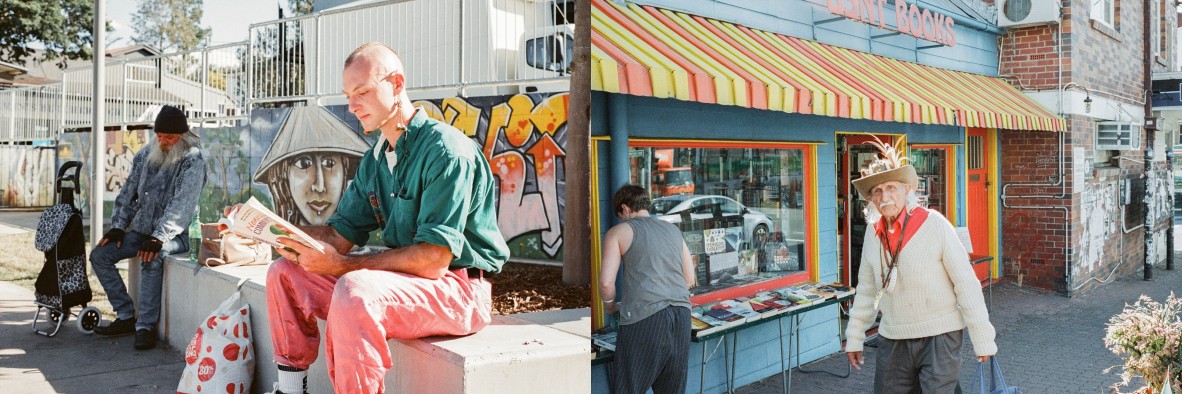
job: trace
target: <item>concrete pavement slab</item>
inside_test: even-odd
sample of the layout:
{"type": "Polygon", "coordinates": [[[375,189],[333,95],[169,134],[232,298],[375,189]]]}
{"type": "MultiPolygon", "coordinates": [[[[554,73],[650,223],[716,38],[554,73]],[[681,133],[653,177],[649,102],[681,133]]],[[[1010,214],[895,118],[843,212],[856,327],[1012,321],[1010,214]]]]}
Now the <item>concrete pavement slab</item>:
{"type": "MultiPolygon", "coordinates": [[[[997,331],[998,359],[1001,363],[1007,384],[1019,387],[1025,393],[1110,393],[1110,387],[1119,381],[1121,359],[1105,348],[1103,341],[1108,320],[1121,311],[1126,303],[1132,304],[1142,293],[1162,303],[1172,291],[1182,294],[1182,254],[1178,255],[1173,272],[1155,266],[1153,281],[1143,281],[1140,273],[1108,283],[1088,294],[1072,298],[1008,284],[995,284],[991,299],[987,290],[986,300],[990,308],[990,318],[997,331]],[[1103,372],[1114,365],[1112,372],[1103,372]]],[[[861,372],[855,371],[846,379],[819,373],[804,374],[794,370],[790,384],[793,391],[804,393],[864,393],[872,391],[876,350],[873,341],[867,343],[864,356],[866,361],[861,372]]],[[[976,392],[973,386],[976,363],[967,331],[962,352],[961,385],[965,392],[976,392]]],[[[780,377],[773,376],[738,389],[737,394],[782,393],[780,377]]],[[[806,366],[807,369],[818,369],[844,373],[848,364],[845,353],[836,353],[806,366]]],[[[1138,379],[1120,392],[1131,392],[1145,385],[1138,379]]]]}
{"type": "MultiPolygon", "coordinates": [[[[81,334],[74,326],[75,318],[71,316],[54,338],[34,334],[31,327],[36,308],[32,291],[7,282],[0,282],[0,392],[8,394],[77,393],[115,392],[124,393],[151,393],[174,392],[185,364],[182,352],[163,343],[155,349],[139,352],[133,349],[134,336],[108,337],[81,334]]],[[[72,312],[77,313],[81,308],[75,307],[72,312]]]]}

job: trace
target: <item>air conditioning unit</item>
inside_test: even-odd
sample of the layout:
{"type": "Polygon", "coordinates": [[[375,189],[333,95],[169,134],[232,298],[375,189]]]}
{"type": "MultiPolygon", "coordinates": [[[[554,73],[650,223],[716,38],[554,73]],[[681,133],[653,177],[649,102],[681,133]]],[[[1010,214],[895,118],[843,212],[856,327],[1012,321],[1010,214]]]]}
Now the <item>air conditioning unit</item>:
{"type": "Polygon", "coordinates": [[[1140,149],[1141,135],[1142,126],[1138,124],[1129,122],[1099,122],[1096,128],[1095,139],[1096,149],[1101,150],[1131,150],[1140,149]]]}
{"type": "Polygon", "coordinates": [[[997,26],[1002,27],[1016,27],[1057,22],[1060,17],[1060,2],[1056,0],[998,0],[997,5],[997,26]]]}

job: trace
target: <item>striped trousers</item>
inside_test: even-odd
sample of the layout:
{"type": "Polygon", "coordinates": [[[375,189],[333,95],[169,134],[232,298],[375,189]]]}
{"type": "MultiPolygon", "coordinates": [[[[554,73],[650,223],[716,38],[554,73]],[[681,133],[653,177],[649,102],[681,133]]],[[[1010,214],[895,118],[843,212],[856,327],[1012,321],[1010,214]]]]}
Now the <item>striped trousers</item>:
{"type": "Polygon", "coordinates": [[[612,392],[616,394],[643,394],[651,387],[655,394],[682,394],[686,391],[688,364],[688,350],[691,338],[690,312],[688,308],[677,306],[671,306],[633,324],[621,325],[618,331],[612,383],[612,392]]]}

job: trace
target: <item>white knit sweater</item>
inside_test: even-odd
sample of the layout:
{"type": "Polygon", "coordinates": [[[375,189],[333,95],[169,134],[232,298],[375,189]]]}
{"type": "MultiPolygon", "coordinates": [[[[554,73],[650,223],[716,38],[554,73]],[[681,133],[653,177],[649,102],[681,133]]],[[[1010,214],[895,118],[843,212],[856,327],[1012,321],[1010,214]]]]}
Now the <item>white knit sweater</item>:
{"type": "MultiPolygon", "coordinates": [[[[980,284],[973,271],[966,252],[948,220],[937,212],[929,210],[929,215],[923,224],[907,242],[899,255],[896,274],[897,282],[893,291],[883,295],[879,305],[883,315],[878,332],[886,338],[897,340],[929,337],[967,328],[977,357],[997,353],[994,328],[990,323],[980,284]]],[[[880,264],[881,242],[875,233],[874,226],[868,226],[862,251],[856,296],[850,314],[850,319],[846,332],[846,352],[862,352],[865,333],[877,314],[872,303],[881,286],[880,273],[886,264],[880,264]]]]}

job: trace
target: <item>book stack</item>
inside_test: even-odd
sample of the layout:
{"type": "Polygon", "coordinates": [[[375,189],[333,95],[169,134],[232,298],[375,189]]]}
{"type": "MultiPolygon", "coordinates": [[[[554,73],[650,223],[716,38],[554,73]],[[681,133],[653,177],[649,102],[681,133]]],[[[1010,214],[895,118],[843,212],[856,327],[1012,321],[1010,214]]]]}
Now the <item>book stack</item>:
{"type": "Polygon", "coordinates": [[[694,306],[691,310],[693,331],[695,336],[701,336],[797,310],[811,304],[831,299],[844,297],[854,293],[853,288],[836,283],[830,284],[806,284],[790,286],[770,291],[761,292],[751,296],[745,296],[713,303],[694,306]]]}
{"type": "Polygon", "coordinates": [[[598,330],[597,330],[592,333],[592,344],[602,350],[615,351],[616,347],[616,342],[617,332],[611,326],[607,326],[598,330]]]}

